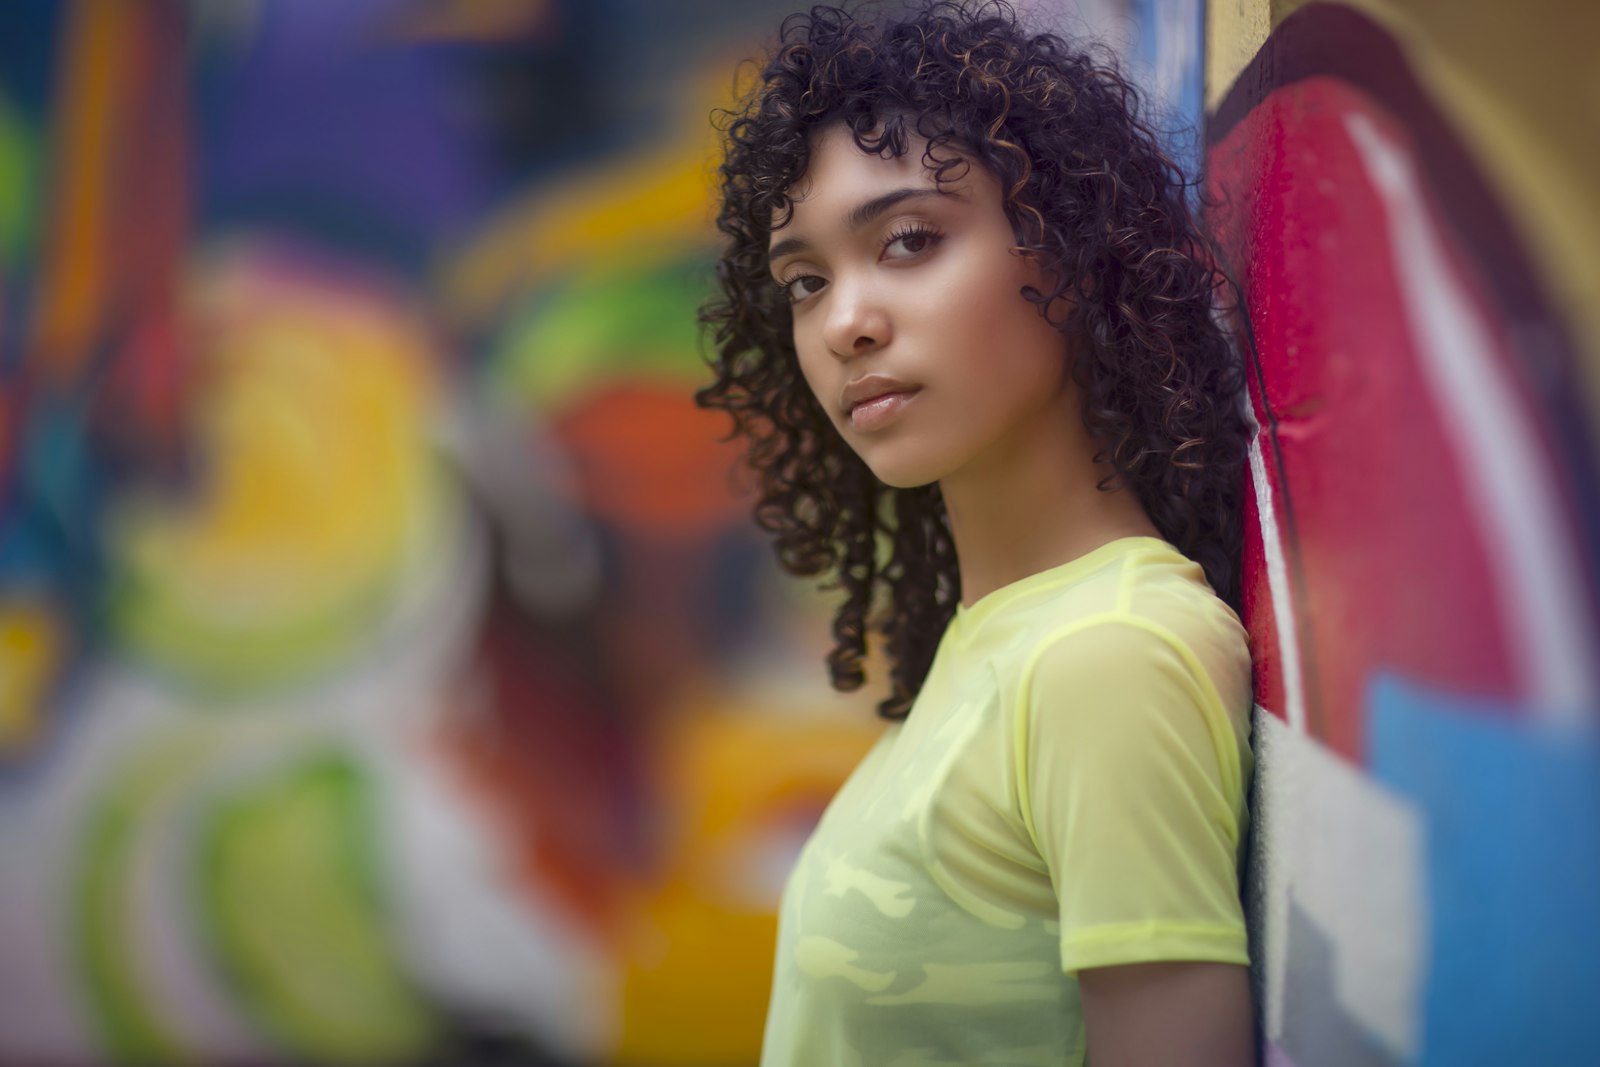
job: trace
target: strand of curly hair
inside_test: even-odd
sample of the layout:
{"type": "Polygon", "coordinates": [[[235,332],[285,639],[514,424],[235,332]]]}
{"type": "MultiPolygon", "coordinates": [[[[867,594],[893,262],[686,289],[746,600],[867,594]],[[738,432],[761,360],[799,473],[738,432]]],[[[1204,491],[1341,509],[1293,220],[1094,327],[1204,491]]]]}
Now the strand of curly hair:
{"type": "Polygon", "coordinates": [[[1054,35],[1027,33],[1006,3],[932,2],[898,21],[873,23],[825,5],[784,21],[777,48],[741,110],[724,113],[719,228],[728,243],[716,269],[719,291],[700,311],[714,341],[713,382],[695,394],[700,405],[729,413],[758,482],[755,520],[774,536],[779,562],[793,575],[824,578],[843,592],[827,662],[833,686],[848,691],[862,685],[869,630],[882,630],[890,666],[890,690],[878,713],[891,720],[907,715],[961,594],[956,556],[937,485],[901,490],[884,487],[834,430],[799,372],[788,302],[768,274],[767,242],[793,210],[787,191],[805,174],[817,130],[843,123],[864,152],[903,155],[916,133],[936,181],[952,180],[973,160],[998,176],[1019,251],[1051,266],[1054,288],[1021,293],[1061,328],[1086,423],[1108,472],[1099,487],[1130,487],[1163,537],[1200,565],[1214,591],[1236,608],[1243,461],[1248,435],[1238,360],[1211,314],[1220,279],[1185,195],[1187,182],[1139,114],[1139,95],[1109,62],[1098,62],[1054,35]]]}

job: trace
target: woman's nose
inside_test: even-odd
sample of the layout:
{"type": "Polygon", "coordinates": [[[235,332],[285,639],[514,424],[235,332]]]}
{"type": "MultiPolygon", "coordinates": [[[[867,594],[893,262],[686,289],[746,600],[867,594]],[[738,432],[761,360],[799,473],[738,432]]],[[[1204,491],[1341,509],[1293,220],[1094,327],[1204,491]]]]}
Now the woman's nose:
{"type": "Polygon", "coordinates": [[[824,326],[824,342],[832,353],[840,359],[849,359],[882,347],[890,338],[889,318],[881,300],[869,287],[837,279],[831,285],[827,322],[824,326]]]}

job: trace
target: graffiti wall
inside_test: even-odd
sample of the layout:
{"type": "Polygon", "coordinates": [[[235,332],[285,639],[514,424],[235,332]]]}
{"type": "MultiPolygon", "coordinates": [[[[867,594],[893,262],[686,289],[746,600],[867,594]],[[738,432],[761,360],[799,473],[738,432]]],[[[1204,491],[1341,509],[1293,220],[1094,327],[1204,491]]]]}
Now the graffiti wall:
{"type": "MultiPolygon", "coordinates": [[[[873,692],[842,699],[825,686],[827,602],[778,576],[748,520],[718,424],[689,402],[703,374],[693,314],[710,280],[707,117],[789,2],[358,0],[349,3],[20,0],[0,7],[0,854],[0,1063],[740,1064],[754,1059],[767,995],[777,894],[801,839],[876,731],[873,692]]],[[[1259,434],[1251,457],[1246,610],[1257,663],[1257,823],[1249,891],[1266,1060],[1270,1065],[1576,1063],[1600,1060],[1588,1009],[1600,980],[1599,664],[1600,156],[1586,48],[1600,17],[1553,0],[1505,6],[1399,2],[1036,0],[1040,21],[1120,47],[1156,102],[1175,153],[1204,167],[1209,214],[1239,299],[1223,311],[1242,340],[1259,434]]]]}
{"type": "Polygon", "coordinates": [[[1600,28],[1593,9],[1557,3],[1451,6],[1423,3],[1212,3],[1208,6],[1206,170],[1210,216],[1239,295],[1229,317],[1242,338],[1259,435],[1252,450],[1246,606],[1257,666],[1258,825],[1250,896],[1268,1065],[1576,1063],[1600,1060],[1592,1013],[1600,966],[1600,704],[1597,700],[1600,516],[1596,411],[1600,376],[1598,156],[1594,103],[1567,91],[1589,76],[1580,44],[1600,28]]]}
{"type": "Polygon", "coordinates": [[[690,400],[703,375],[694,312],[710,282],[708,115],[776,20],[776,5],[627,2],[210,4],[39,0],[0,10],[0,852],[0,1063],[748,1063],[760,1040],[779,890],[800,840],[876,731],[872,693],[841,699],[825,685],[826,603],[778,575],[731,478],[722,426],[690,400]]]}

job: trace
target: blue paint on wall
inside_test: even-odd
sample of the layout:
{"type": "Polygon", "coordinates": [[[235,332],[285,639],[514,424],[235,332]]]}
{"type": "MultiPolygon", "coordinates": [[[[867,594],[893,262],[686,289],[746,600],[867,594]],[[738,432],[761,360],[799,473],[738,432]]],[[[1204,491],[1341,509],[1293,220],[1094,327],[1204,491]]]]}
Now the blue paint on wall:
{"type": "Polygon", "coordinates": [[[1372,775],[1413,802],[1425,815],[1431,953],[1424,1004],[1421,1065],[1429,1067],[1519,1063],[1563,1064],[1600,1063],[1600,1028],[1595,1025],[1596,990],[1600,988],[1600,735],[1554,735],[1524,711],[1441,695],[1391,677],[1377,679],[1369,690],[1369,759],[1372,775]]]}
{"type": "Polygon", "coordinates": [[[1197,176],[1202,160],[1203,101],[1204,9],[1202,0],[1130,0],[1129,13],[1133,28],[1131,58],[1142,88],[1157,110],[1156,123],[1165,135],[1163,143],[1189,176],[1197,176]]]}

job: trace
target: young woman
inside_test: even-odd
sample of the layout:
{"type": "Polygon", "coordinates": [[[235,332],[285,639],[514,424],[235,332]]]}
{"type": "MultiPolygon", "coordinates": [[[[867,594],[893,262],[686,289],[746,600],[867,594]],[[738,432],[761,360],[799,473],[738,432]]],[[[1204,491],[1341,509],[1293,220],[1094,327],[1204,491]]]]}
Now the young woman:
{"type": "Polygon", "coordinates": [[[885,734],[836,796],[801,855],[784,895],[764,1065],[951,1064],[1237,1065],[1254,1062],[1247,948],[1235,867],[1247,820],[1251,691],[1246,636],[1232,608],[1239,538],[1238,495],[1246,438],[1236,360],[1210,317],[1215,276],[1185,203],[1183,179],[1135,114],[1136,96],[1124,80],[1053,36],[1029,34],[1005,6],[938,3],[893,20],[867,21],[828,7],[789,20],[749,102],[728,121],[719,226],[729,241],[705,318],[715,333],[714,381],[698,399],[731,414],[761,484],[756,514],[790,572],[829,577],[843,593],[828,667],[839,689],[860,686],[869,632],[881,631],[890,665],[885,734]]]}

